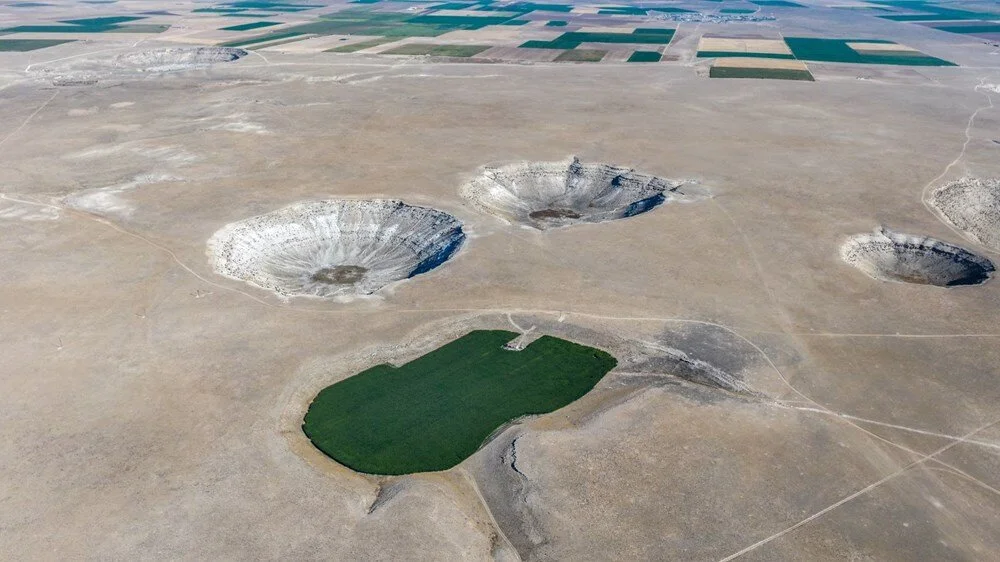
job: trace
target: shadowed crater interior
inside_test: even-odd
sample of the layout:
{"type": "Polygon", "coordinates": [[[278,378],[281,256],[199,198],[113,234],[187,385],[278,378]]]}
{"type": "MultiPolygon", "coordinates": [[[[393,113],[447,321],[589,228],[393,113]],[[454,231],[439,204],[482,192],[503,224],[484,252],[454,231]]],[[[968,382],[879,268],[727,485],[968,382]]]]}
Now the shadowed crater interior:
{"type": "Polygon", "coordinates": [[[55,85],[80,85],[95,84],[100,80],[112,77],[138,76],[148,72],[152,74],[205,68],[215,64],[235,61],[250,54],[246,50],[232,47],[171,47],[128,52],[113,57],[105,56],[84,56],[34,65],[34,72],[39,72],[43,76],[51,77],[55,85]]]}
{"type": "Polygon", "coordinates": [[[371,294],[390,283],[419,275],[437,267],[446,261],[459,249],[465,238],[461,223],[451,215],[434,209],[411,206],[397,200],[332,200],[296,204],[270,213],[230,224],[216,232],[208,243],[208,252],[216,272],[286,296],[307,295],[325,297],[371,294]]]}
{"type": "Polygon", "coordinates": [[[687,182],[660,178],[630,169],[601,163],[583,164],[576,158],[560,162],[527,162],[485,168],[480,175],[465,185],[461,191],[462,196],[479,210],[494,215],[510,222],[543,229],[579,223],[593,223],[629,217],[646,212],[668,201],[692,201],[707,197],[706,193],[687,182]]]}
{"type": "Polygon", "coordinates": [[[890,281],[946,287],[981,284],[989,280],[995,268],[990,260],[962,248],[936,239],[898,233],[881,227],[872,234],[855,235],[841,246],[841,255],[844,261],[856,267],[876,279],[890,281]]]}

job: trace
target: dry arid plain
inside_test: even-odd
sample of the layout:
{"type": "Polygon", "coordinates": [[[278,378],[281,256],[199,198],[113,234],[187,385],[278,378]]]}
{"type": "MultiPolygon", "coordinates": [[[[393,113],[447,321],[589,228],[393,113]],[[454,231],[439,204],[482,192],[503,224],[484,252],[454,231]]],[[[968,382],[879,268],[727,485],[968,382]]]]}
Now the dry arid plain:
{"type": "MultiPolygon", "coordinates": [[[[432,15],[408,26],[450,25],[478,16],[455,3],[324,3],[298,12],[273,2],[215,4],[126,0],[95,3],[50,0],[0,4],[0,288],[0,558],[11,560],[1000,560],[1000,281],[991,277],[1000,246],[1000,50],[986,14],[978,35],[953,31],[990,4],[916,2],[931,19],[960,21],[951,27],[877,16],[898,9],[899,2],[660,2],[661,12],[583,4],[496,7],[528,23],[472,25],[416,36],[282,31],[348,10],[432,15]],[[321,453],[302,432],[303,416],[320,390],[378,364],[401,365],[478,328],[548,335],[608,351],[618,362],[585,396],[549,413],[519,417],[497,429],[474,454],[448,470],[391,476],[355,472],[321,453]],[[607,174],[657,198],[651,209],[593,198],[556,208],[541,194],[566,173],[587,190],[607,174]],[[729,78],[698,50],[705,43],[779,56],[773,67],[800,74],[729,78]],[[383,261],[347,262],[334,242],[369,218],[416,254],[379,246],[383,261]],[[260,230],[261,225],[301,226],[305,212],[325,216],[311,232],[327,253],[273,256],[307,234],[260,230]],[[850,39],[855,60],[815,60],[789,37],[850,39]],[[278,37],[257,40],[264,27],[229,36],[221,28],[257,20],[228,14],[266,9],[278,37]],[[79,24],[81,32],[47,29],[57,22],[142,15],[127,23],[79,24]],[[654,42],[637,63],[615,26],[654,42]],[[427,247],[445,260],[423,267],[427,247]],[[335,50],[361,40],[368,48],[335,50]]],[[[767,56],[728,67],[764,69],[767,56]]]]}

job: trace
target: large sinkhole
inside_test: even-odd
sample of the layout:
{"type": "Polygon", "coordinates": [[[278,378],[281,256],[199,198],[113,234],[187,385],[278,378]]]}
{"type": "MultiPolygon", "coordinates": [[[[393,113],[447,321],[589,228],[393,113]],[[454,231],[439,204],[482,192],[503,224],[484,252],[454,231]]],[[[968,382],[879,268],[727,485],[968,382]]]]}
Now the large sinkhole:
{"type": "Polygon", "coordinates": [[[276,211],[230,224],[216,232],[208,242],[209,255],[217,272],[228,277],[245,281],[283,296],[306,296],[329,297],[372,294],[388,284],[425,273],[444,263],[459,249],[465,238],[461,223],[448,213],[428,208],[412,206],[396,200],[329,200],[296,204],[276,211]]]}
{"type": "Polygon", "coordinates": [[[178,48],[165,48],[124,53],[114,58],[113,65],[118,68],[143,72],[160,72],[203,67],[218,63],[235,61],[247,55],[247,51],[243,49],[230,47],[180,47],[178,48]]]}
{"type": "Polygon", "coordinates": [[[576,158],[567,161],[555,162],[526,162],[487,168],[477,177],[462,187],[461,195],[478,209],[513,223],[544,229],[579,223],[594,223],[634,216],[648,211],[668,201],[689,201],[704,198],[706,193],[686,182],[665,179],[621,167],[600,163],[583,164],[576,158]]]}
{"type": "Polygon", "coordinates": [[[100,80],[112,77],[126,77],[205,68],[215,64],[235,61],[250,54],[246,50],[232,47],[170,47],[127,52],[114,56],[82,56],[63,61],[57,61],[52,64],[42,63],[35,65],[36,71],[51,77],[55,85],[78,85],[95,84],[100,80]]]}
{"type": "Polygon", "coordinates": [[[873,233],[852,236],[841,248],[841,255],[844,260],[876,279],[890,281],[946,287],[981,284],[988,280],[995,268],[990,260],[957,246],[931,238],[898,233],[880,227],[873,233]]]}

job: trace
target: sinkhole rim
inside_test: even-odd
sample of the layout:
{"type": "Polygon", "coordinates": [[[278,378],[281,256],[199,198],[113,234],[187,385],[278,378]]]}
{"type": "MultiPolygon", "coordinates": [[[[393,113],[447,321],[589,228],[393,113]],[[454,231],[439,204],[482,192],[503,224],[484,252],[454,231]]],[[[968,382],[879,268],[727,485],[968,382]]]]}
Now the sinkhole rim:
{"type": "Polygon", "coordinates": [[[197,68],[218,64],[234,62],[250,55],[249,51],[236,47],[212,46],[191,46],[189,47],[161,47],[136,51],[130,51],[118,54],[110,60],[110,65],[118,70],[145,72],[165,72],[171,70],[181,70],[197,68]],[[195,56],[204,55],[204,60],[182,60],[184,56],[195,56]],[[156,57],[160,56],[165,60],[144,61],[142,57],[156,57]],[[169,55],[176,55],[178,60],[170,60],[169,55]]]}
{"type": "Polygon", "coordinates": [[[697,200],[708,196],[706,191],[693,187],[694,181],[670,179],[611,163],[596,161],[583,163],[577,155],[563,160],[549,161],[525,160],[481,167],[475,175],[461,186],[458,194],[477,211],[509,223],[541,230],[584,224],[596,224],[630,217],[645,213],[669,201],[697,200]],[[680,191],[681,186],[691,186],[690,190],[680,191]]]}
{"type": "Polygon", "coordinates": [[[465,243],[466,237],[462,222],[450,213],[430,207],[411,205],[399,199],[361,199],[333,198],[293,203],[269,212],[234,221],[218,229],[206,242],[206,253],[215,273],[271,292],[283,299],[298,297],[348,299],[373,295],[392,285],[434,270],[453,258],[465,243]]]}
{"type": "Polygon", "coordinates": [[[906,234],[879,227],[872,233],[853,235],[841,245],[840,252],[843,261],[877,280],[899,283],[947,288],[982,285],[992,280],[996,268],[991,260],[962,247],[930,237],[906,234]]]}

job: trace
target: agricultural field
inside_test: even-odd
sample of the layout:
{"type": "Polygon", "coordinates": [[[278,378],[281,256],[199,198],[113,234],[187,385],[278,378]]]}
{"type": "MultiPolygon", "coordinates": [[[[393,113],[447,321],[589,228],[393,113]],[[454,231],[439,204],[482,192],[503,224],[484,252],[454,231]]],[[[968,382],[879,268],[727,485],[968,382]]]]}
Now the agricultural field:
{"type": "Polygon", "coordinates": [[[471,57],[491,47],[487,45],[441,45],[414,43],[410,43],[392,49],[381,51],[380,54],[408,55],[423,55],[447,57],[471,57]]]}
{"type": "Polygon", "coordinates": [[[221,28],[219,30],[228,31],[245,31],[278,25],[280,25],[280,22],[257,21],[259,22],[254,22],[229,26],[221,28]]]}
{"type": "Polygon", "coordinates": [[[0,29],[0,34],[60,34],[64,33],[81,34],[122,33],[159,33],[167,30],[170,26],[153,24],[136,23],[146,18],[140,16],[109,16],[103,17],[61,20],[55,24],[37,25],[19,25],[0,29]]]}
{"type": "Polygon", "coordinates": [[[362,472],[376,474],[401,474],[447,470],[474,453],[495,430],[518,417],[553,412],[586,394],[617,362],[606,352],[545,335],[520,350],[505,349],[505,345],[520,337],[519,333],[499,330],[472,332],[417,359],[400,366],[379,365],[322,390],[309,407],[302,428],[314,445],[339,463],[362,472]]]}
{"type": "Polygon", "coordinates": [[[554,59],[557,62],[599,62],[606,56],[607,51],[592,49],[568,49],[554,59]]]}
{"type": "Polygon", "coordinates": [[[784,41],[779,39],[757,39],[702,36],[699,42],[697,56],[701,58],[736,57],[794,59],[795,55],[784,41]]]}
{"type": "Polygon", "coordinates": [[[785,41],[796,58],[807,61],[914,66],[954,66],[954,63],[924,54],[914,49],[885,40],[871,39],[830,39],[795,37],[786,37],[785,41]]]}
{"type": "Polygon", "coordinates": [[[1000,10],[995,3],[974,3],[970,6],[955,7],[957,3],[941,2],[930,0],[869,0],[859,8],[876,17],[889,21],[914,24],[945,32],[992,40],[1000,40],[1000,10]]]}
{"type": "Polygon", "coordinates": [[[0,38],[0,52],[19,52],[30,51],[47,48],[53,46],[71,42],[73,40],[43,39],[4,39],[0,38]]]}
{"type": "Polygon", "coordinates": [[[628,59],[628,62],[658,62],[662,59],[662,54],[656,51],[634,51],[628,59]]]}
{"type": "Polygon", "coordinates": [[[815,81],[804,62],[795,60],[743,57],[735,58],[719,58],[712,65],[710,69],[710,78],[743,78],[815,81]]]}
{"type": "Polygon", "coordinates": [[[911,66],[955,66],[951,62],[926,55],[913,48],[890,41],[878,39],[836,39],[793,37],[785,37],[781,39],[739,38],[704,36],[700,40],[697,54],[698,58],[739,57],[793,59],[804,61],[911,66]]]}

